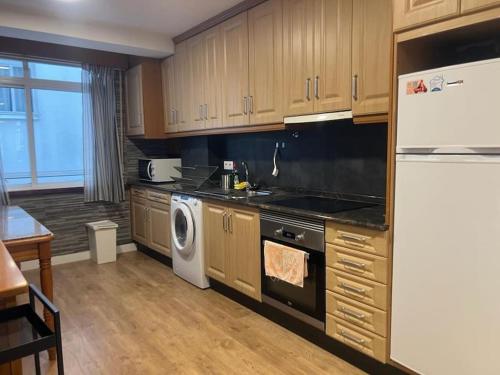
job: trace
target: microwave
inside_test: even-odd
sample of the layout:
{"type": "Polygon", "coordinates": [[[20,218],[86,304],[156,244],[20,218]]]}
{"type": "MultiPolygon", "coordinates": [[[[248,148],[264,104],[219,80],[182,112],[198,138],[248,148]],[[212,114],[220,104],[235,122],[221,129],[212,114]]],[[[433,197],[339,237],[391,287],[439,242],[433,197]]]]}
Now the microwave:
{"type": "Polygon", "coordinates": [[[174,167],[181,167],[181,158],[171,158],[167,159],[138,159],[138,172],[140,181],[161,183],[164,182],[170,182],[174,181],[173,177],[181,177],[181,172],[174,167]]]}

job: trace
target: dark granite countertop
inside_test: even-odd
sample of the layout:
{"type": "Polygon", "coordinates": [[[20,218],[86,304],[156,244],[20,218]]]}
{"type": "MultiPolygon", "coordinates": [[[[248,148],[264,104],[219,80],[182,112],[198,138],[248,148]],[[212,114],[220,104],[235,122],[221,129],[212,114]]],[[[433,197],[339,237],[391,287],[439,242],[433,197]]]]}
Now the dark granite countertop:
{"type": "Polygon", "coordinates": [[[140,186],[166,192],[184,194],[219,201],[229,202],[233,204],[238,204],[257,208],[307,217],[326,220],[330,220],[339,223],[365,227],[383,231],[387,230],[388,226],[385,223],[385,211],[384,200],[376,197],[370,197],[310,191],[301,189],[292,189],[270,188],[262,189],[272,191],[272,194],[267,196],[257,196],[233,198],[230,194],[226,196],[212,194],[221,190],[216,188],[204,187],[197,190],[193,187],[189,187],[174,183],[155,184],[133,180],[128,182],[129,186],[140,186]],[[271,204],[273,200],[306,196],[307,195],[341,199],[358,200],[375,204],[374,206],[336,213],[324,213],[313,211],[285,207],[271,204]]]}

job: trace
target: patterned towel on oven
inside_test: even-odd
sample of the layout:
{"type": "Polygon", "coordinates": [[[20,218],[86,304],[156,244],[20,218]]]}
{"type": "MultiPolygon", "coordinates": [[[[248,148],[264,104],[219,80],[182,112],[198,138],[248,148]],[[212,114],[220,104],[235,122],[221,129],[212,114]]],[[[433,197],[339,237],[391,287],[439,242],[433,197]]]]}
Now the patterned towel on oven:
{"type": "Polygon", "coordinates": [[[264,241],[264,256],[265,272],[266,276],[274,277],[278,279],[303,288],[304,280],[308,275],[307,266],[307,253],[301,250],[283,245],[270,241],[264,241]]]}

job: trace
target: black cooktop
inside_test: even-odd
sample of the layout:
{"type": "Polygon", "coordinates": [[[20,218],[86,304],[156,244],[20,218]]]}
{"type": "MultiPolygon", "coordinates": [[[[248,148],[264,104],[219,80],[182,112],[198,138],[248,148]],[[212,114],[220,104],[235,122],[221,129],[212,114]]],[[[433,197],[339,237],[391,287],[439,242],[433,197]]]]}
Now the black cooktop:
{"type": "Polygon", "coordinates": [[[375,206],[376,204],[348,200],[311,196],[305,196],[301,197],[291,198],[281,200],[271,201],[267,203],[274,205],[282,206],[290,208],[317,212],[322,213],[331,214],[346,211],[375,206]]]}

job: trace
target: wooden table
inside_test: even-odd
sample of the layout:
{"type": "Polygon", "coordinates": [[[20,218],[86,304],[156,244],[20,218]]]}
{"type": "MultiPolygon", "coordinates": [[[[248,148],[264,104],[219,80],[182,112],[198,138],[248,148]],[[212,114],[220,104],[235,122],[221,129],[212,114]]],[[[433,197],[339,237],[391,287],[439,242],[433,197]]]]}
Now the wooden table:
{"type": "MultiPolygon", "coordinates": [[[[15,303],[15,296],[28,292],[28,284],[18,267],[2,242],[0,242],[0,309],[5,308],[15,303]]],[[[13,362],[4,364],[0,364],[0,375],[15,375],[22,374],[22,362],[18,360],[13,362]]]]}
{"type": "MultiPolygon", "coordinates": [[[[18,266],[21,262],[33,260],[38,260],[40,265],[40,275],[41,289],[43,293],[49,300],[53,301],[53,284],[51,264],[51,242],[54,236],[49,230],[18,206],[0,206],[0,239],[5,245],[18,266]]],[[[48,326],[52,329],[54,328],[52,315],[44,309],[44,319],[48,326]]],[[[52,361],[56,358],[55,349],[49,350],[49,357],[52,361]]]]}

